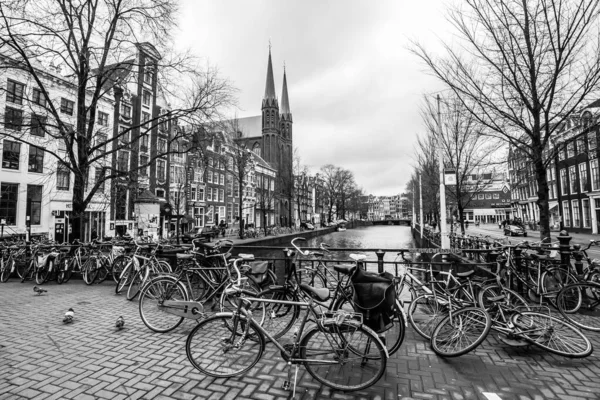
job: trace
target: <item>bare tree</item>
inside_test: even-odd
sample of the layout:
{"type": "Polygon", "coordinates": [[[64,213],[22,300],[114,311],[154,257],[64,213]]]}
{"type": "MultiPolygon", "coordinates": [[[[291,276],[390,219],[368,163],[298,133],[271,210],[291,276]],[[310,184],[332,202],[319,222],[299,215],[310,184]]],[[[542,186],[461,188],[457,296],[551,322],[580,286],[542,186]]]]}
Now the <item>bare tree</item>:
{"type": "Polygon", "coordinates": [[[302,221],[302,213],[301,206],[303,203],[302,199],[304,192],[304,187],[308,184],[310,176],[309,175],[309,169],[307,165],[302,164],[301,159],[298,148],[294,148],[293,155],[293,161],[292,168],[293,166],[294,187],[293,185],[294,200],[297,206],[297,213],[298,221],[302,221]]]}
{"type": "Polygon", "coordinates": [[[415,171],[413,175],[416,183],[415,189],[417,193],[416,198],[420,199],[420,192],[422,189],[423,207],[424,218],[428,220],[434,219],[439,222],[440,201],[439,203],[439,166],[438,162],[437,141],[433,135],[418,136],[415,148],[415,154],[416,160],[415,171]]]}
{"type": "Polygon", "coordinates": [[[486,129],[484,133],[504,140],[525,153],[533,163],[538,186],[537,202],[540,212],[540,238],[550,237],[547,168],[554,156],[543,157],[550,139],[560,128],[561,124],[585,103],[596,99],[600,80],[600,51],[598,31],[598,19],[600,4],[599,0],[535,0],[465,0],[449,10],[448,17],[462,40],[460,51],[445,43],[446,57],[436,57],[416,42],[411,50],[423,60],[432,72],[447,85],[464,105],[466,110],[486,129]]]}
{"type": "MultiPolygon", "coordinates": [[[[220,78],[215,68],[200,68],[194,57],[189,54],[175,54],[170,34],[175,26],[176,1],[172,0],[4,0],[0,5],[0,51],[8,58],[1,67],[26,74],[37,91],[37,110],[43,109],[43,122],[31,122],[31,129],[43,126],[46,136],[64,149],[65,155],[59,154],[53,145],[42,149],[56,159],[60,166],[74,175],[73,194],[73,238],[80,238],[82,216],[99,187],[109,180],[120,179],[129,184],[136,179],[139,169],[148,167],[156,158],[169,154],[169,145],[163,150],[154,150],[145,165],[131,162],[129,168],[121,168],[113,162],[105,161],[110,155],[134,145],[138,145],[153,132],[164,130],[171,140],[178,140],[185,131],[173,129],[176,124],[198,125],[217,117],[220,109],[231,104],[233,91],[228,82],[220,78]],[[149,77],[156,85],[158,96],[165,101],[162,107],[154,107],[151,118],[119,131],[102,132],[98,107],[104,101],[114,101],[117,105],[133,75],[149,77]],[[57,79],[64,81],[73,93],[75,103],[64,108],[60,99],[54,97],[53,82],[57,79]],[[96,164],[103,171],[85,191],[90,170],[96,164]],[[142,46],[150,56],[143,60],[137,56],[142,46]],[[49,73],[49,66],[60,68],[61,72],[49,73]]],[[[6,135],[21,143],[34,144],[24,130],[7,131],[6,135]]]]}

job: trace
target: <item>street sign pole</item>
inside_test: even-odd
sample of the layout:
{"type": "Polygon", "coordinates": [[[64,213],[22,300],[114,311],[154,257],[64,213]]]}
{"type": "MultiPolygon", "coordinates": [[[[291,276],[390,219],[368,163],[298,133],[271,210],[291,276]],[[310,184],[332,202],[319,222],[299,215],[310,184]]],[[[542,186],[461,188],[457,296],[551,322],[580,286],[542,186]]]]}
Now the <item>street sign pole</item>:
{"type": "Polygon", "coordinates": [[[449,249],[450,247],[449,237],[447,232],[446,209],[445,187],[444,180],[444,165],[442,131],[441,126],[440,103],[440,97],[438,93],[437,98],[437,113],[438,135],[439,157],[440,190],[440,219],[439,224],[440,228],[441,244],[441,249],[449,249]]]}
{"type": "Polygon", "coordinates": [[[423,215],[423,211],[422,192],[422,185],[421,174],[419,174],[420,197],[420,221],[419,219],[420,227],[420,235],[421,239],[423,238],[424,228],[423,215]]]}

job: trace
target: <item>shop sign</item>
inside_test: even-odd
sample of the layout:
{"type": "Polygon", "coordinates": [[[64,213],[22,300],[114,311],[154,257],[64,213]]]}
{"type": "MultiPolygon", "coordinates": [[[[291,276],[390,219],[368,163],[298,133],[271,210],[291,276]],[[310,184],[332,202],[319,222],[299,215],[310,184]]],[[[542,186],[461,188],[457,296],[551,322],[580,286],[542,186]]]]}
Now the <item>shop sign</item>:
{"type": "Polygon", "coordinates": [[[445,169],[444,173],[444,177],[445,185],[455,185],[457,184],[456,177],[456,170],[452,169],[445,169]]]}

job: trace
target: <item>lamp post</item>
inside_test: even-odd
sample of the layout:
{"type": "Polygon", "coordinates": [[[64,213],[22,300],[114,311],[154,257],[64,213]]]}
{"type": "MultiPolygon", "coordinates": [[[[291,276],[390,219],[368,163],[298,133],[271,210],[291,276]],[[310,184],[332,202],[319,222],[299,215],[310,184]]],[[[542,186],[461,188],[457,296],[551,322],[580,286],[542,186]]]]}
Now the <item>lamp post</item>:
{"type": "Polygon", "coordinates": [[[440,190],[440,221],[439,221],[441,241],[441,248],[446,249],[450,248],[449,237],[447,233],[446,216],[446,200],[445,195],[444,172],[443,149],[443,145],[441,124],[440,101],[440,97],[438,93],[437,98],[437,115],[438,135],[439,157],[440,190]]]}

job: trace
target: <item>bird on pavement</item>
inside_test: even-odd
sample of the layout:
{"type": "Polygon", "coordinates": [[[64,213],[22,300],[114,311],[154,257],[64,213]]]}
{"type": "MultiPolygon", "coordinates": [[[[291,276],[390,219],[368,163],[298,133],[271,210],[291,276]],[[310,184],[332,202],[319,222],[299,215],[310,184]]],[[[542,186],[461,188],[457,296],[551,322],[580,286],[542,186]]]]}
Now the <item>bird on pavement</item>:
{"type": "Polygon", "coordinates": [[[63,320],[63,323],[67,324],[72,322],[74,317],[74,311],[72,308],[68,308],[70,309],[65,313],[65,316],[63,320]]]}
{"type": "Polygon", "coordinates": [[[121,316],[120,315],[116,322],[116,325],[115,325],[120,331],[124,326],[124,318],[121,316]]]}
{"type": "Polygon", "coordinates": [[[33,289],[33,291],[37,293],[38,295],[42,295],[40,294],[47,292],[47,290],[40,288],[36,286],[34,286],[33,289]]]}

